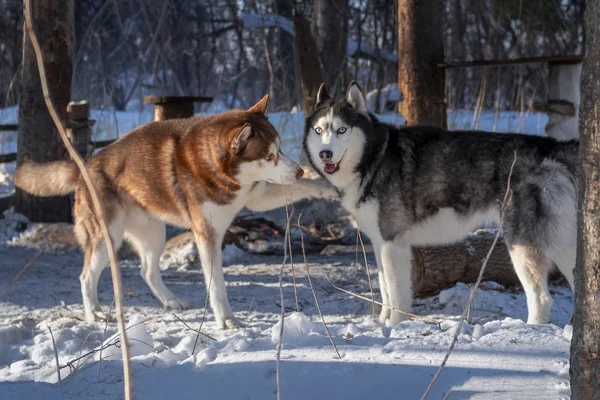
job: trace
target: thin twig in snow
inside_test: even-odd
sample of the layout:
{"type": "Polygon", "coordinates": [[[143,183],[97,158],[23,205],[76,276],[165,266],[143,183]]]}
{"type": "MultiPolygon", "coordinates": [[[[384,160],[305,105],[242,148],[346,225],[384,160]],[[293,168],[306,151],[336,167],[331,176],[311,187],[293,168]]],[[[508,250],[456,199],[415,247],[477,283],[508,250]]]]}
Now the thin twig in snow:
{"type": "MultiPolygon", "coordinates": [[[[214,272],[214,266],[213,249],[212,242],[209,251],[209,257],[211,265],[211,272],[207,286],[207,290],[204,309],[203,314],[199,328],[197,331],[197,333],[192,351],[192,355],[194,356],[197,345],[199,338],[200,333],[206,318],[209,300],[210,292],[212,284],[214,272]]],[[[212,214],[209,214],[209,223],[212,222],[212,214]]],[[[200,248],[198,245],[198,250],[200,253],[200,248]]],[[[209,234],[214,235],[214,232],[209,234]]],[[[199,239],[196,239],[197,244],[199,239]]],[[[202,263],[202,260],[199,261],[202,263]]],[[[220,245],[220,243],[216,245],[220,245]]]]}
{"type": "MultiPolygon", "coordinates": [[[[279,279],[281,310],[281,322],[279,334],[279,341],[277,346],[276,367],[277,400],[281,400],[281,387],[280,366],[280,362],[284,330],[285,309],[283,287],[283,274],[288,255],[287,246],[284,245],[284,255],[280,270],[279,279]]],[[[287,196],[285,190],[285,185],[281,185],[285,201],[286,217],[287,219],[284,239],[284,243],[286,243],[288,239],[290,223],[289,217],[287,196]]]]}
{"type": "Polygon", "coordinates": [[[48,330],[49,330],[53,346],[55,356],[55,360],[57,373],[58,378],[59,386],[62,386],[62,381],[61,376],[59,363],[58,352],[54,336],[50,326],[48,326],[48,330]]]}
{"type": "Polygon", "coordinates": [[[304,239],[303,238],[303,233],[300,226],[300,221],[302,214],[300,214],[298,218],[298,229],[300,230],[301,238],[301,245],[303,257],[305,265],[306,273],[309,284],[310,289],[313,295],[318,312],[322,321],[324,327],[329,338],[333,348],[339,359],[342,358],[332,337],[321,310],[319,302],[315,291],[313,286],[309,268],[305,251],[304,239]]]}
{"type": "Polygon", "coordinates": [[[198,331],[198,330],[191,327],[184,321],[179,317],[176,314],[172,313],[173,316],[187,328],[192,331],[200,334],[208,338],[213,341],[217,341],[217,339],[205,333],[198,331]]]}
{"type": "Polygon", "coordinates": [[[363,254],[368,282],[371,295],[372,309],[372,316],[374,320],[376,317],[374,292],[370,275],[366,252],[365,249],[361,234],[359,229],[357,229],[357,234],[361,247],[363,254]]]}
{"type": "Polygon", "coordinates": [[[416,314],[400,310],[392,306],[387,305],[375,300],[375,301],[359,294],[355,293],[336,285],[331,279],[323,268],[322,271],[329,283],[336,289],[353,297],[361,299],[370,302],[374,302],[374,303],[383,307],[388,308],[395,312],[405,315],[412,318],[421,320],[430,323],[435,324],[439,324],[443,320],[423,316],[416,314]]]}
{"type": "MultiPolygon", "coordinates": [[[[105,324],[102,335],[102,342],[104,342],[106,333],[110,319],[112,308],[114,304],[114,298],[113,296],[113,300],[109,309],[109,311],[107,315],[106,314],[106,319],[105,324]]],[[[100,382],[101,360],[102,362],[102,350],[100,350],[98,366],[97,375],[97,382],[100,382]]]]}
{"type": "MultiPolygon", "coordinates": [[[[292,249],[291,234],[288,233],[287,237],[287,241],[284,245],[285,246],[287,242],[287,244],[289,248],[288,252],[289,256],[292,274],[292,280],[294,292],[296,311],[300,313],[300,310],[298,298],[297,287],[295,269],[293,261],[292,249]]],[[[294,211],[288,213],[287,199],[286,201],[286,228],[289,232],[291,228],[290,223],[294,211]]]]}
{"type": "Polygon", "coordinates": [[[484,273],[485,269],[494,249],[502,231],[505,214],[511,193],[511,179],[514,167],[517,160],[517,154],[515,150],[514,154],[514,158],[508,175],[506,191],[501,206],[501,210],[499,226],[498,230],[487,254],[482,264],[478,278],[476,282],[471,289],[469,297],[465,306],[461,317],[456,327],[451,344],[440,366],[425,391],[420,400],[425,400],[436,382],[445,366],[447,361],[455,346],[467,313],[475,296],[484,273]]]}
{"type": "Polygon", "coordinates": [[[247,325],[250,315],[251,310],[254,300],[254,295],[253,295],[250,302],[247,313],[244,323],[244,336],[246,336],[247,332],[247,325]]]}
{"type": "Polygon", "coordinates": [[[35,53],[43,93],[46,105],[56,127],[69,154],[79,169],[93,203],[95,213],[108,251],[115,298],[118,329],[123,343],[121,347],[122,351],[124,379],[124,394],[125,400],[132,399],[131,369],[123,310],[123,302],[121,276],[115,250],[110,237],[103,210],[91,179],[81,158],[70,142],[68,137],[51,99],[45,71],[45,66],[41,49],[36,35],[33,29],[33,22],[31,0],[25,0],[25,24],[29,38],[35,53]]]}
{"type": "Polygon", "coordinates": [[[41,250],[37,250],[39,251],[29,260],[27,262],[15,276],[9,282],[3,289],[0,293],[0,297],[2,297],[11,287],[23,274],[33,263],[41,254],[41,250]]]}

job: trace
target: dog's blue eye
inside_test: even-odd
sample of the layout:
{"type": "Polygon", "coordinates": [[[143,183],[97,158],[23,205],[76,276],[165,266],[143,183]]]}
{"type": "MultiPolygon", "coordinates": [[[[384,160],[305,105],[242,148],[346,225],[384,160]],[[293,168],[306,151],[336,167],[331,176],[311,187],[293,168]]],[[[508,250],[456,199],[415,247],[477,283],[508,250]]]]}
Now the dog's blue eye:
{"type": "Polygon", "coordinates": [[[315,130],[316,133],[320,135],[321,135],[322,131],[322,128],[318,127],[316,127],[315,130]]]}
{"type": "Polygon", "coordinates": [[[347,130],[347,128],[346,127],[342,127],[338,129],[338,134],[342,134],[346,132],[347,130]]]}

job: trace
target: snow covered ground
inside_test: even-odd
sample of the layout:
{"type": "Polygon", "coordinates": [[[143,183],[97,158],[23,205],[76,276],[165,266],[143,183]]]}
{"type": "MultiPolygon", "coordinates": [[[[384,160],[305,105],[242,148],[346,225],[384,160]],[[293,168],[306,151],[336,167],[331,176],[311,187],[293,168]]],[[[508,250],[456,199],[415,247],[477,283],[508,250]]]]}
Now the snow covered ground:
{"type": "MultiPolygon", "coordinates": [[[[137,399],[275,399],[276,385],[276,345],[279,339],[280,302],[278,276],[282,257],[246,254],[232,247],[225,248],[226,279],[232,307],[245,328],[219,332],[209,310],[201,331],[214,339],[201,335],[196,350],[192,353],[197,330],[203,320],[206,289],[192,245],[170,250],[163,258],[165,283],[177,294],[193,304],[190,310],[173,313],[162,309],[139,275],[138,261],[122,261],[126,311],[132,348],[134,394],[137,399]]],[[[369,287],[364,265],[355,265],[355,253],[329,256],[310,254],[308,263],[322,311],[342,358],[337,358],[319,318],[299,254],[295,254],[299,314],[296,310],[290,266],[286,266],[284,280],[286,316],[281,359],[281,390],[283,399],[350,399],[383,398],[419,399],[447,350],[454,332],[453,327],[467,298],[469,287],[460,284],[430,298],[414,300],[414,312],[439,322],[410,321],[391,327],[372,322],[371,304],[338,291],[325,279],[324,270],[338,286],[369,297],[369,287]]],[[[122,372],[118,348],[114,345],[115,323],[83,323],[78,277],[83,259],[79,251],[59,250],[42,253],[12,285],[12,280],[37,251],[29,241],[35,226],[22,233],[16,232],[22,224],[14,215],[0,221],[0,399],[122,399],[122,372]],[[54,334],[63,384],[58,385],[54,349],[49,329],[54,334]]],[[[534,326],[525,325],[526,307],[524,295],[487,281],[479,293],[470,314],[472,324],[464,326],[457,345],[431,394],[430,399],[565,399],[569,398],[568,365],[572,295],[568,287],[552,286],[555,301],[550,325],[534,326]]],[[[106,270],[100,282],[100,301],[108,310],[112,301],[110,274],[106,270]]],[[[368,253],[369,266],[373,269],[374,257],[368,253]]]]}

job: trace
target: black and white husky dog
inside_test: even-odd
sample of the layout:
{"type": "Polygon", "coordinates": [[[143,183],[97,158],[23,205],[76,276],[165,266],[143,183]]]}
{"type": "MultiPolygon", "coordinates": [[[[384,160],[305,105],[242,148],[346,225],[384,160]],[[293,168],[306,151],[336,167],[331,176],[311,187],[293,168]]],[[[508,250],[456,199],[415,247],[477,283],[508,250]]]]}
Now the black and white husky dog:
{"type": "MultiPolygon", "coordinates": [[[[368,111],[364,94],[356,83],[352,81],[344,98],[332,99],[323,84],[319,90],[314,111],[305,122],[304,149],[313,167],[339,190],[341,203],[355,218],[360,228],[372,241],[377,263],[382,302],[399,310],[410,311],[412,299],[410,246],[447,244],[459,241],[475,229],[487,223],[500,222],[500,210],[515,152],[517,158],[511,178],[511,194],[503,224],[503,232],[513,264],[527,296],[528,324],[543,324],[549,321],[552,300],[547,283],[548,272],[555,263],[573,288],[573,270],[576,259],[578,177],[578,141],[559,142],[550,138],[524,135],[468,131],[448,131],[435,127],[417,126],[400,128],[381,122],[368,111]]],[[[383,306],[379,322],[395,324],[405,319],[404,315],[383,306]]]]}

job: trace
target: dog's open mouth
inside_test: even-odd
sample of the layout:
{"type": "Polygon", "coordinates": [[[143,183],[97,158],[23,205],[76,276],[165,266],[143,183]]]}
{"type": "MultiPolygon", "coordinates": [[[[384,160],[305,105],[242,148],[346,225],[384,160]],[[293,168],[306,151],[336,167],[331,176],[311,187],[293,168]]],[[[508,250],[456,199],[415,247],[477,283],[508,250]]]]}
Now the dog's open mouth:
{"type": "Polygon", "coordinates": [[[338,171],[339,169],[339,163],[325,163],[324,167],[324,171],[329,174],[332,174],[338,171]]]}

